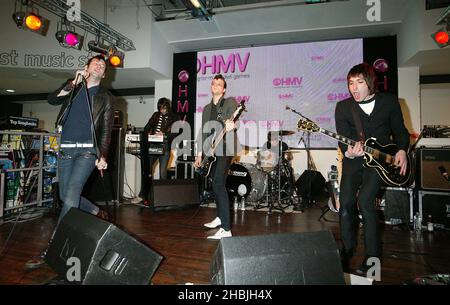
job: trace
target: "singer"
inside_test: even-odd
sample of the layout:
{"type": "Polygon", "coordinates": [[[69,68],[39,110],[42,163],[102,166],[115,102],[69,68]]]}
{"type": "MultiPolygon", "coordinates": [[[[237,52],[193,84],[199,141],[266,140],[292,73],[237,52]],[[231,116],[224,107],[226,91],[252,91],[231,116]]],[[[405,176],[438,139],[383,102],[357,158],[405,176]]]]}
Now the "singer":
{"type": "Polygon", "coordinates": [[[78,208],[93,214],[105,217],[105,212],[87,200],[81,197],[81,191],[95,166],[101,171],[107,169],[107,158],[111,135],[114,111],[113,106],[114,97],[108,90],[100,85],[101,81],[105,76],[106,68],[106,61],[102,55],[98,55],[89,59],[83,70],[77,71],[74,79],[69,80],[57,90],[49,95],[48,102],[52,105],[62,105],[56,123],[58,129],[62,131],[61,136],[61,147],[58,159],[59,193],[63,206],[58,220],[58,224],[71,207],[78,208]],[[88,107],[91,100],[93,105],[88,107]]]}
{"type": "MultiPolygon", "coordinates": [[[[63,204],[52,239],[61,220],[71,207],[78,208],[102,218],[108,218],[106,212],[100,209],[95,205],[81,196],[84,185],[95,167],[102,171],[107,169],[107,157],[111,136],[114,114],[113,105],[114,97],[108,90],[99,84],[104,77],[106,70],[106,62],[103,56],[98,55],[89,59],[83,70],[77,71],[74,79],[70,79],[47,97],[50,105],[62,105],[55,124],[61,135],[61,142],[58,158],[59,195],[63,204]]],[[[38,257],[30,260],[26,263],[26,269],[32,269],[43,266],[46,249],[38,257]]]]}

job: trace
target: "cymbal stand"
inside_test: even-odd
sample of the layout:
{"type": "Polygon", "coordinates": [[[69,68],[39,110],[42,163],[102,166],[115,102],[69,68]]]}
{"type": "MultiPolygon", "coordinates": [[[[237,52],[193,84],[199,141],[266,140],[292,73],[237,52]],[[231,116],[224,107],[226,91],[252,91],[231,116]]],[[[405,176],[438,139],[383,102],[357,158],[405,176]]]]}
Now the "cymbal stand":
{"type": "Polygon", "coordinates": [[[282,213],[284,213],[284,208],[281,201],[281,161],[283,156],[282,147],[282,135],[281,132],[278,136],[278,151],[277,153],[278,157],[277,164],[278,162],[277,171],[277,175],[278,195],[277,206],[275,206],[275,204],[272,200],[269,204],[269,208],[268,213],[270,214],[272,210],[277,210],[281,212],[282,213]]]}
{"type": "MultiPolygon", "coordinates": [[[[310,133],[311,132],[307,131],[307,139],[306,144],[303,137],[301,138],[299,144],[302,140],[303,141],[307,155],[307,174],[308,180],[307,178],[308,183],[307,192],[306,197],[307,195],[306,201],[305,203],[307,207],[311,207],[314,202],[311,198],[312,178],[310,174],[311,167],[310,150],[310,133]]],[[[310,122],[314,122],[299,112],[294,109],[293,109],[288,106],[286,106],[286,110],[289,110],[294,113],[298,115],[306,120],[310,122]]]]}

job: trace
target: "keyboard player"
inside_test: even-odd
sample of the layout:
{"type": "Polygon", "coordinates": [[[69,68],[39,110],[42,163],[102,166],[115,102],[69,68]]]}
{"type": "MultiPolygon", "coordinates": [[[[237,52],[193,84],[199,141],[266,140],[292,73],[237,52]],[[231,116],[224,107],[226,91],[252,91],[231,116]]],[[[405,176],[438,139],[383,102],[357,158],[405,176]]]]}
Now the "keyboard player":
{"type": "MultiPolygon", "coordinates": [[[[134,203],[138,203],[142,201],[148,200],[148,198],[153,179],[153,169],[157,162],[159,162],[159,169],[160,179],[167,179],[167,168],[170,155],[170,151],[171,139],[173,139],[171,132],[171,126],[177,119],[176,115],[171,110],[171,101],[167,98],[163,97],[158,100],[157,106],[158,110],[152,115],[144,128],[144,135],[148,134],[151,138],[156,139],[163,136],[164,141],[157,141],[159,144],[164,146],[162,155],[159,151],[157,153],[153,153],[147,149],[142,149],[144,145],[141,144],[141,150],[140,154],[141,158],[141,188],[138,196],[131,201],[134,203]]],[[[150,141],[150,148],[154,147],[150,141]]]]}

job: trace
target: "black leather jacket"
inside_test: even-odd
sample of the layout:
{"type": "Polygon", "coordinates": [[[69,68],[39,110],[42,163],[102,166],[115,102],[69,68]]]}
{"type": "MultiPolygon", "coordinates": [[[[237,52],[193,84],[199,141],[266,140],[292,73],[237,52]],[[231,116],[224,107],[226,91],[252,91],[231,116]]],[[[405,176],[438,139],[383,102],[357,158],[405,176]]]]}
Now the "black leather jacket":
{"type": "MultiPolygon", "coordinates": [[[[109,147],[111,139],[112,128],[114,117],[114,108],[113,110],[114,96],[105,88],[101,86],[92,99],[92,111],[96,135],[101,156],[107,159],[109,147]]],[[[56,127],[61,124],[65,117],[69,104],[70,92],[68,95],[59,97],[57,96],[68,82],[73,80],[68,80],[59,88],[48,96],[48,103],[52,105],[62,105],[56,121],[56,127]]],[[[74,99],[78,93],[82,86],[78,86],[78,87],[73,94],[74,99]]]]}

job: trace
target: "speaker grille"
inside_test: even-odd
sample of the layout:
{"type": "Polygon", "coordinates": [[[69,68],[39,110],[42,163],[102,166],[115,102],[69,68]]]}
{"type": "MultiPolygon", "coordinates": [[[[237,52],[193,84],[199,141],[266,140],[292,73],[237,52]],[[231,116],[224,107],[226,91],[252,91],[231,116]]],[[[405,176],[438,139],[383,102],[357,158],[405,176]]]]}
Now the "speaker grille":
{"type": "Polygon", "coordinates": [[[244,285],[284,285],[345,284],[344,278],[336,243],[331,233],[327,231],[319,232],[295,233],[288,233],[249,237],[235,237],[222,239],[215,254],[211,268],[211,284],[244,285]]]}
{"type": "Polygon", "coordinates": [[[72,257],[78,259],[80,263],[80,284],[113,285],[143,285],[150,284],[151,277],[156,270],[162,259],[160,255],[115,226],[92,215],[73,208],[71,208],[61,221],[51,242],[45,258],[46,263],[63,278],[67,279],[66,275],[69,270],[75,265],[67,265],[67,260],[72,257]]]}

